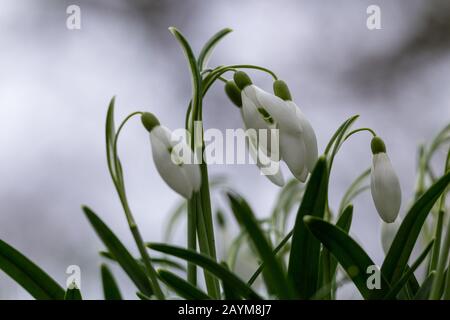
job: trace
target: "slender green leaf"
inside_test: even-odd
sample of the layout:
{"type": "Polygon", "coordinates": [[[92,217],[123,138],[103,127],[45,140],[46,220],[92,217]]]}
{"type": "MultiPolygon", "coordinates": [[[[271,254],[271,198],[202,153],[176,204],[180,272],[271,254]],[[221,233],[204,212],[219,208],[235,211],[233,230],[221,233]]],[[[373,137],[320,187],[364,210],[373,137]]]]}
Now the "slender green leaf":
{"type": "Polygon", "coordinates": [[[152,300],[152,298],[138,291],[137,293],[136,291],[136,296],[141,300],[152,300]]]}
{"type": "Polygon", "coordinates": [[[416,300],[426,300],[429,298],[431,290],[435,275],[436,271],[432,271],[427,277],[424,281],[419,289],[413,299],[416,300]]]}
{"type": "Polygon", "coordinates": [[[83,207],[83,211],[94,229],[108,250],[115,258],[122,268],[134,283],[138,289],[148,296],[152,296],[153,292],[149,279],[142,268],[133,257],[117,237],[110,229],[92,210],[87,207],[83,207]]]}
{"type": "MultiPolygon", "coordinates": [[[[343,211],[341,215],[336,223],[336,226],[343,230],[346,234],[348,234],[351,226],[353,215],[353,204],[348,204],[343,211]]],[[[336,273],[338,262],[334,257],[331,257],[330,262],[330,275],[332,279],[336,273]]]]}
{"type": "Polygon", "coordinates": [[[82,300],[82,297],[81,292],[76,286],[72,288],[68,288],[65,293],[64,300],[82,300]]]}
{"type": "MultiPolygon", "coordinates": [[[[171,260],[167,258],[158,258],[152,257],[154,258],[150,258],[150,260],[153,264],[161,266],[170,267],[177,269],[181,271],[186,271],[186,268],[181,264],[175,261],[171,260]]],[[[100,251],[99,254],[103,257],[115,262],[117,262],[114,256],[110,253],[106,251],[100,251]]],[[[143,264],[142,259],[138,259],[137,261],[141,264],[143,264]]]]}
{"type": "Polygon", "coordinates": [[[370,290],[367,285],[367,281],[371,273],[367,273],[369,267],[375,266],[375,264],[363,249],[349,236],[341,229],[321,219],[307,215],[304,219],[305,223],[309,229],[333,255],[338,261],[352,280],[362,295],[366,299],[381,299],[389,292],[390,288],[389,284],[381,274],[381,285],[380,289],[374,290],[370,290]]]}
{"type": "Polygon", "coordinates": [[[46,273],[34,263],[18,251],[0,239],[0,269],[2,270],[36,299],[43,299],[47,300],[54,299],[63,299],[65,294],[64,290],[46,273]]]}
{"type": "Polygon", "coordinates": [[[202,103],[201,98],[201,86],[202,80],[195,56],[187,40],[177,28],[173,27],[169,27],[169,31],[173,34],[179,43],[183,51],[188,62],[189,67],[190,71],[192,86],[192,108],[194,120],[197,120],[198,113],[202,103]]]}
{"type": "MultiPolygon", "coordinates": [[[[320,271],[319,278],[322,285],[321,293],[319,296],[316,292],[315,297],[320,296],[324,299],[332,299],[335,293],[336,285],[335,277],[338,264],[337,260],[331,255],[328,249],[323,248],[321,254],[321,265],[322,269],[320,271]],[[327,290],[329,290],[327,294],[327,290]]],[[[353,215],[353,207],[350,203],[340,214],[336,226],[342,229],[345,233],[349,233],[353,215]]]]}
{"type": "Polygon", "coordinates": [[[107,265],[103,264],[101,266],[101,274],[103,287],[103,291],[105,300],[122,300],[122,296],[120,292],[119,288],[113,275],[107,265]]]}
{"type": "Polygon", "coordinates": [[[210,57],[213,50],[220,41],[221,40],[229,33],[233,31],[233,30],[229,28],[226,28],[221,30],[212,36],[204,46],[201,51],[198,57],[198,65],[201,71],[207,68],[207,65],[210,57]]]}
{"type": "Polygon", "coordinates": [[[272,254],[273,249],[259,226],[253,213],[247,202],[240,196],[228,193],[228,196],[232,210],[237,220],[246,230],[265,266],[263,273],[267,281],[268,288],[271,288],[270,292],[274,292],[279,297],[283,299],[294,298],[294,293],[293,289],[288,282],[284,272],[275,255],[272,254]]]}
{"type": "MultiPolygon", "coordinates": [[[[273,255],[276,256],[286,244],[292,236],[293,234],[293,230],[291,230],[280,242],[277,246],[273,251],[273,255]]],[[[250,287],[252,285],[264,268],[265,266],[264,262],[260,264],[258,268],[252,276],[247,283],[250,287]]]]}
{"type": "Polygon", "coordinates": [[[328,143],[324,153],[327,157],[334,144],[334,148],[330,158],[333,159],[340,146],[342,141],[344,138],[347,131],[351,126],[359,117],[359,115],[354,115],[343,122],[333,135],[332,137],[328,143]]]}
{"type": "Polygon", "coordinates": [[[295,287],[301,299],[307,299],[313,296],[318,288],[319,272],[320,242],[307,231],[303,218],[307,215],[311,215],[322,219],[324,215],[327,200],[328,178],[327,160],[322,156],[318,160],[307,185],[302,201],[298,210],[293,233],[290,256],[289,258],[288,277],[295,287]]]}
{"type": "Polygon", "coordinates": [[[148,244],[149,248],[167,254],[189,261],[203,268],[223,281],[228,283],[228,285],[233,287],[238,294],[245,298],[257,300],[261,300],[261,297],[239,278],[224,267],[205,255],[178,247],[162,244],[152,243],[148,244]]]}
{"type": "MultiPolygon", "coordinates": [[[[237,293],[236,292],[233,287],[229,286],[227,282],[223,282],[222,280],[223,293],[226,301],[227,300],[240,300],[241,298],[241,296],[237,293]]],[[[228,270],[230,270],[226,262],[221,262],[221,265],[228,270]]]]}
{"type": "Polygon", "coordinates": [[[434,242],[434,240],[432,240],[410,268],[408,268],[408,271],[404,273],[402,277],[396,283],[392,285],[391,289],[384,299],[388,300],[391,299],[395,299],[395,298],[400,291],[407,283],[411,277],[424,260],[430,251],[434,242]]]}
{"type": "Polygon", "coordinates": [[[404,219],[393,241],[384,261],[381,269],[388,282],[393,283],[398,282],[404,271],[412,251],[425,221],[434,204],[450,182],[450,172],[442,177],[427,190],[413,205],[404,219]]]}
{"type": "Polygon", "coordinates": [[[172,273],[168,271],[164,270],[159,270],[158,273],[161,280],[170,287],[178,294],[182,297],[188,300],[208,300],[212,298],[201,290],[195,287],[191,284],[183,279],[172,273]]]}
{"type": "Polygon", "coordinates": [[[113,180],[117,180],[118,174],[116,171],[116,167],[114,164],[114,157],[115,159],[114,150],[114,142],[116,131],[115,132],[114,116],[115,96],[110,101],[107,113],[105,130],[106,144],[106,151],[108,167],[113,180]]]}

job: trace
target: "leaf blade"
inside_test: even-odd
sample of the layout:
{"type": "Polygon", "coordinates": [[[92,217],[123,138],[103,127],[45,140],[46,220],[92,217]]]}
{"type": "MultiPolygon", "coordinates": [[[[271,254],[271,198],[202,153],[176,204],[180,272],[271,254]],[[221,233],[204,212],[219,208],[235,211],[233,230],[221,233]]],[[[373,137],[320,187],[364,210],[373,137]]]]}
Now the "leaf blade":
{"type": "Polygon", "coordinates": [[[327,199],[328,177],[328,170],[326,158],[322,156],[317,162],[307,186],[296,217],[292,239],[288,270],[288,277],[293,284],[301,299],[307,299],[313,296],[318,287],[319,275],[320,242],[308,231],[304,223],[303,218],[307,215],[312,215],[321,219],[324,215],[327,199]]]}
{"type": "Polygon", "coordinates": [[[401,225],[396,235],[386,256],[381,269],[388,282],[392,283],[399,280],[403,273],[426,218],[434,204],[450,182],[450,172],[448,172],[429,188],[413,205],[403,220],[401,225]]]}
{"type": "Polygon", "coordinates": [[[17,283],[21,286],[36,299],[46,299],[44,300],[57,299],[59,300],[64,298],[65,292],[58,283],[54,280],[44,271],[33,262],[17,250],[5,242],[0,239],[0,269],[2,270],[17,283]]]}
{"type": "Polygon", "coordinates": [[[180,258],[193,263],[203,268],[223,281],[225,281],[231,286],[241,295],[246,298],[257,300],[263,299],[244,282],[224,267],[205,255],[193,251],[178,247],[165,244],[151,243],[147,246],[154,250],[180,258]]]}
{"type": "Polygon", "coordinates": [[[213,299],[202,291],[183,279],[172,273],[166,270],[159,270],[158,273],[160,278],[164,283],[170,287],[182,297],[188,300],[208,300],[213,299]]]}
{"type": "Polygon", "coordinates": [[[228,192],[228,196],[232,209],[237,221],[245,228],[257,251],[265,266],[263,270],[264,275],[269,288],[281,298],[284,299],[294,298],[294,292],[284,275],[285,274],[274,254],[271,246],[262,232],[251,209],[245,200],[237,195],[228,192]]]}
{"type": "Polygon", "coordinates": [[[208,62],[213,50],[220,41],[233,30],[229,28],[224,28],[212,36],[207,42],[202,49],[198,57],[198,65],[200,69],[201,70],[202,70],[206,69],[207,65],[208,62]]]}
{"type": "Polygon", "coordinates": [[[133,257],[118,238],[111,230],[92,210],[87,207],[83,207],[83,210],[87,218],[98,235],[110,253],[112,253],[116,260],[134,283],[139,290],[146,295],[150,296],[154,293],[149,279],[142,268],[133,257]]]}
{"type": "Polygon", "coordinates": [[[366,273],[369,266],[374,266],[375,264],[363,249],[349,236],[342,230],[334,225],[316,217],[306,216],[304,219],[306,224],[309,229],[333,255],[340,263],[365,299],[382,299],[388,292],[390,288],[388,283],[381,274],[381,288],[377,290],[370,290],[367,286],[367,281],[368,277],[366,273]]]}
{"type": "Polygon", "coordinates": [[[101,267],[101,274],[103,290],[105,300],[122,300],[122,296],[120,290],[114,277],[111,271],[106,264],[102,264],[101,267]]]}

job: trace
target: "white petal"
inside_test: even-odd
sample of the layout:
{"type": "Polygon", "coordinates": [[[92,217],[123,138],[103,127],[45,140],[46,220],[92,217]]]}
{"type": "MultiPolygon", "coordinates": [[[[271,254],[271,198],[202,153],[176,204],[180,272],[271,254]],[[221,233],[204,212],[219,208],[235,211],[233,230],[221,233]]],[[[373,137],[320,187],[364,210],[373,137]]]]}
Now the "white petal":
{"type": "Polygon", "coordinates": [[[292,101],[288,101],[287,103],[289,107],[290,107],[296,111],[297,118],[298,118],[302,128],[303,128],[303,137],[306,149],[306,165],[309,172],[312,172],[316,163],[318,158],[318,154],[317,139],[313,128],[310,123],[305,116],[298,106],[292,101]]]}
{"type": "Polygon", "coordinates": [[[185,168],[186,164],[175,164],[172,160],[170,150],[171,146],[170,131],[162,126],[158,126],[151,131],[150,137],[153,159],[158,172],[164,181],[176,192],[186,198],[190,198],[192,194],[193,188],[191,181],[193,174],[185,168]]]}
{"type": "Polygon", "coordinates": [[[401,191],[399,181],[395,172],[386,153],[378,153],[373,156],[373,163],[371,173],[371,191],[373,200],[376,208],[381,218],[388,223],[395,221],[399,211],[401,203],[401,191]]]}
{"type": "Polygon", "coordinates": [[[390,247],[401,224],[401,220],[402,219],[398,218],[392,223],[388,223],[382,222],[381,231],[381,240],[384,253],[387,254],[390,247]]]}
{"type": "Polygon", "coordinates": [[[304,183],[306,181],[309,174],[308,168],[305,166],[300,176],[299,178],[298,176],[299,181],[303,182],[304,183]]]}
{"type": "Polygon", "coordinates": [[[281,157],[286,163],[292,173],[295,177],[301,181],[306,178],[304,177],[305,159],[305,145],[301,134],[289,134],[282,131],[280,133],[280,151],[281,157]]]}
{"type": "Polygon", "coordinates": [[[249,97],[248,93],[252,91],[247,90],[248,86],[241,92],[242,100],[242,114],[245,125],[246,128],[255,129],[255,130],[264,129],[270,129],[269,124],[265,121],[263,117],[258,110],[257,106],[254,100],[249,97]]]}
{"type": "Polygon", "coordinates": [[[261,107],[267,111],[278,124],[280,128],[282,128],[290,132],[302,132],[302,128],[300,123],[297,118],[295,113],[295,109],[289,108],[284,100],[259,88],[255,86],[250,86],[255,91],[255,95],[257,99],[257,107],[261,107]]]}
{"type": "Polygon", "coordinates": [[[264,118],[258,110],[256,105],[253,100],[249,98],[248,93],[254,92],[246,90],[250,87],[246,87],[242,92],[242,97],[243,105],[241,113],[243,118],[245,129],[255,129],[258,137],[258,142],[259,148],[263,149],[266,154],[271,155],[271,146],[272,134],[271,129],[275,129],[275,123],[271,124],[267,123],[264,118]],[[264,131],[266,134],[262,135],[264,131]]]}
{"type": "Polygon", "coordinates": [[[250,135],[248,140],[249,140],[248,146],[250,155],[260,170],[262,175],[264,175],[273,183],[281,187],[284,186],[285,182],[284,177],[280,168],[279,157],[275,157],[273,152],[270,159],[260,147],[259,151],[256,146],[256,137],[250,135]],[[271,168],[278,168],[275,172],[271,168]]]}

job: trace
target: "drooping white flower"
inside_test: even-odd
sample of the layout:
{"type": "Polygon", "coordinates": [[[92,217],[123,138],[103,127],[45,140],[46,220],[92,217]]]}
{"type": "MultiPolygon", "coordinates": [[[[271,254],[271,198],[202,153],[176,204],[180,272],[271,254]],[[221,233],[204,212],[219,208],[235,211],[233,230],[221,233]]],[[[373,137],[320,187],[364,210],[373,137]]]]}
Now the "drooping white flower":
{"type": "Polygon", "coordinates": [[[371,147],[373,155],[373,161],[371,171],[371,193],[376,208],[380,216],[386,223],[390,223],[394,222],[399,212],[401,204],[401,192],[399,180],[386,153],[385,143],[378,137],[374,137],[371,143],[371,147]]]}
{"type": "Polygon", "coordinates": [[[193,192],[199,190],[201,185],[201,175],[199,166],[193,162],[193,153],[187,144],[183,141],[173,141],[171,131],[165,127],[161,126],[157,118],[152,113],[144,113],[141,118],[143,124],[150,134],[150,139],[153,159],[157,170],[163,180],[167,183],[169,187],[182,196],[188,199],[192,196],[193,192]]]}
{"type": "Polygon", "coordinates": [[[381,233],[381,241],[383,250],[385,254],[387,254],[392,243],[399,228],[401,224],[401,220],[402,219],[398,218],[392,223],[386,223],[382,220],[381,233]]]}
{"type": "MultiPolygon", "coordinates": [[[[247,128],[251,128],[257,130],[263,129],[268,130],[275,128],[279,129],[279,150],[281,158],[285,162],[292,173],[299,180],[304,182],[314,166],[318,156],[316,136],[310,124],[298,107],[289,97],[284,96],[283,99],[278,96],[269,93],[253,85],[249,77],[244,72],[236,72],[234,78],[238,87],[242,90],[242,99],[243,119],[247,128]]],[[[271,144],[264,144],[265,141],[258,141],[259,146],[265,150],[270,158],[271,155],[271,144]]],[[[278,80],[274,82],[274,87],[276,94],[280,86],[284,87],[285,92],[289,92],[284,82],[278,80]]],[[[271,141],[270,137],[267,141],[271,141]]]]}

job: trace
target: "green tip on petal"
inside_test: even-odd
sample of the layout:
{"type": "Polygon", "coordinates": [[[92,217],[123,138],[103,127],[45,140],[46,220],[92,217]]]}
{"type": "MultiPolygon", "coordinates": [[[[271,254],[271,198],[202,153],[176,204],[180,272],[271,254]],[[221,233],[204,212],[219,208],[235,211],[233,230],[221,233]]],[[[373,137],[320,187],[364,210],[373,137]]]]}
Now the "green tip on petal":
{"type": "Polygon", "coordinates": [[[382,153],[386,153],[386,148],[385,144],[381,138],[377,136],[376,136],[372,139],[371,144],[371,149],[373,154],[382,153]]]}
{"type": "Polygon", "coordinates": [[[142,123],[144,126],[148,131],[149,132],[151,132],[154,127],[160,125],[160,123],[156,116],[151,113],[147,112],[146,112],[142,114],[141,119],[142,123]]]}
{"type": "Polygon", "coordinates": [[[234,81],[230,80],[231,81],[227,81],[225,85],[225,91],[228,97],[237,107],[241,108],[242,106],[242,100],[241,91],[238,87],[234,81]]]}
{"type": "Polygon", "coordinates": [[[280,98],[286,101],[291,101],[292,99],[292,97],[289,89],[287,85],[284,81],[280,80],[276,80],[275,82],[274,80],[273,86],[274,94],[280,98]]]}
{"type": "Polygon", "coordinates": [[[243,90],[247,86],[252,84],[252,82],[250,78],[245,72],[241,71],[237,71],[234,75],[234,80],[239,89],[243,90]]]}

